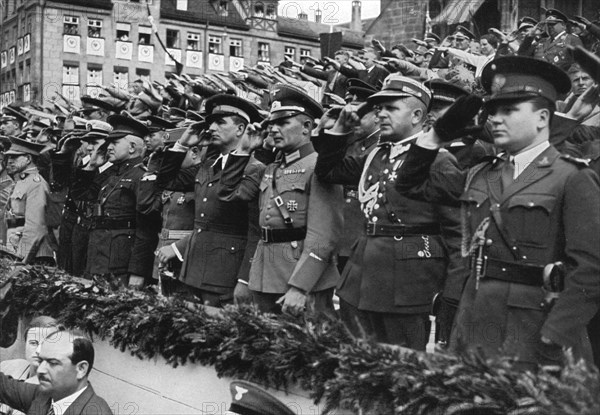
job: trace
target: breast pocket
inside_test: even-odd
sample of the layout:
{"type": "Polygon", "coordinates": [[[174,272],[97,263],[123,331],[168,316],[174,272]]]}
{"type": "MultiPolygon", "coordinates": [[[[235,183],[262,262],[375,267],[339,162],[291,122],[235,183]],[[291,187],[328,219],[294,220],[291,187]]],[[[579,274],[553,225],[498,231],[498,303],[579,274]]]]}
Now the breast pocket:
{"type": "Polygon", "coordinates": [[[527,245],[545,247],[547,243],[552,225],[551,216],[555,208],[557,200],[556,196],[548,194],[520,194],[514,196],[509,200],[508,207],[508,216],[507,223],[513,233],[516,240],[527,245]]]}

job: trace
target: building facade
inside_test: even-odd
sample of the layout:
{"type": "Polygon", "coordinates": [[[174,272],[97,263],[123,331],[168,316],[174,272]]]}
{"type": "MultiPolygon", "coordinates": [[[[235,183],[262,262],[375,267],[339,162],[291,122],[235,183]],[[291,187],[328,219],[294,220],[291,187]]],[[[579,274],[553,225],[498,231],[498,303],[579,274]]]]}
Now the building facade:
{"type": "MultiPolygon", "coordinates": [[[[212,72],[236,71],[255,64],[278,65],[287,55],[298,61],[307,55],[321,58],[320,34],[330,32],[331,27],[309,19],[304,13],[294,19],[277,15],[278,0],[16,0],[3,0],[0,12],[0,105],[37,103],[43,104],[60,93],[75,104],[82,95],[96,96],[100,91],[99,85],[116,85],[125,89],[134,79],[143,78],[161,82],[176,70],[175,61],[183,65],[183,72],[191,76],[212,72]]],[[[344,28],[333,28],[343,32],[343,48],[360,49],[364,45],[363,33],[344,28]]]]}

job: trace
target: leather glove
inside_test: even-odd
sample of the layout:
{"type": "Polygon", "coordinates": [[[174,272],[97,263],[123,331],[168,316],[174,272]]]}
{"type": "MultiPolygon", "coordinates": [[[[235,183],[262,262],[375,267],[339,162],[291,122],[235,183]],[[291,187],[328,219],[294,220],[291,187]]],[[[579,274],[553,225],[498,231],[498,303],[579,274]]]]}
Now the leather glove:
{"type": "Polygon", "coordinates": [[[440,139],[445,142],[448,142],[465,135],[473,134],[482,128],[483,124],[473,125],[469,125],[475,116],[477,115],[483,104],[483,100],[479,97],[475,95],[462,96],[449,108],[445,114],[438,118],[433,128],[440,139]]]}

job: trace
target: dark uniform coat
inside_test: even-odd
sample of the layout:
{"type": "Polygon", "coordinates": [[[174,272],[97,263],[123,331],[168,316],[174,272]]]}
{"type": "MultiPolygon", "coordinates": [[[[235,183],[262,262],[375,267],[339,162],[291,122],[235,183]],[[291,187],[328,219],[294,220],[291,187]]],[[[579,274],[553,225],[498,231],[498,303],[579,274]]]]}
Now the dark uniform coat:
{"type": "Polygon", "coordinates": [[[564,32],[553,39],[545,38],[540,41],[535,48],[534,54],[534,58],[545,60],[559,67],[566,72],[573,63],[573,59],[568,50],[567,46],[578,46],[583,47],[581,40],[577,36],[564,32]]]}
{"type": "Polygon", "coordinates": [[[408,199],[395,190],[395,184],[410,145],[381,143],[367,156],[345,156],[345,136],[322,136],[318,139],[319,158],[315,172],[322,180],[350,185],[358,183],[364,225],[374,226],[383,225],[427,226],[432,231],[413,233],[402,237],[386,236],[369,236],[364,227],[360,239],[354,244],[350,259],[343,272],[337,292],[341,299],[360,310],[384,313],[414,314],[427,312],[436,293],[443,290],[446,297],[455,300],[460,298],[466,274],[460,261],[449,263],[449,244],[455,254],[460,240],[459,212],[455,209],[448,209],[424,202],[408,199]]]}
{"type": "MultiPolygon", "coordinates": [[[[51,397],[47,394],[41,391],[39,385],[34,385],[18,381],[0,373],[0,401],[5,402],[11,407],[29,415],[47,415],[52,403],[51,397]]],[[[96,395],[91,385],[89,383],[86,389],[73,401],[67,410],[63,415],[112,415],[112,411],[104,399],[96,395]]]]}
{"type": "MultiPolygon", "coordinates": [[[[322,71],[314,68],[308,65],[304,65],[302,69],[303,72],[318,79],[326,81],[324,92],[334,94],[344,99],[346,94],[348,78],[336,70],[322,71]]],[[[332,100],[325,95],[322,100],[323,104],[329,104],[332,100]]]]}
{"type": "Polygon", "coordinates": [[[53,252],[46,239],[47,235],[47,229],[45,219],[45,212],[49,191],[49,185],[39,173],[37,167],[31,167],[15,176],[16,181],[11,194],[5,214],[5,218],[7,225],[7,245],[20,257],[24,259],[30,255],[34,257],[53,257],[53,252]],[[31,251],[36,250],[35,254],[31,251]]]}
{"type": "Polygon", "coordinates": [[[445,158],[434,174],[429,174],[431,164],[436,157],[437,152],[414,146],[405,162],[405,173],[398,182],[398,188],[409,195],[441,203],[461,202],[464,210],[463,223],[466,243],[484,219],[491,218],[486,233],[488,266],[478,284],[474,275],[469,278],[458,311],[454,335],[458,348],[474,348],[480,346],[488,354],[502,353],[517,357],[524,362],[535,362],[542,335],[560,345],[573,348],[575,356],[590,359],[590,345],[586,335],[586,325],[598,309],[600,298],[600,213],[600,184],[597,176],[582,164],[560,154],[553,146],[544,150],[505,191],[501,191],[500,171],[503,161],[487,161],[473,168],[469,173],[461,171],[453,158],[445,158]],[[543,287],[499,280],[490,276],[490,264],[493,260],[536,268],[558,261],[564,262],[568,268],[564,290],[552,308],[545,306],[545,293],[543,287]],[[501,223],[490,214],[494,209],[501,223]]]}
{"type": "Polygon", "coordinates": [[[306,228],[306,237],[290,242],[266,242],[260,239],[251,265],[249,285],[251,290],[264,293],[284,294],[291,285],[307,293],[317,292],[332,288],[336,285],[339,275],[335,261],[336,246],[343,226],[342,209],[342,190],[340,186],[334,186],[322,183],[313,174],[317,154],[309,142],[289,155],[283,156],[267,167],[257,186],[247,186],[248,178],[242,174],[249,160],[248,156],[231,155],[221,179],[219,194],[222,200],[259,200],[260,214],[259,223],[262,229],[283,230],[289,229],[274,201],[278,193],[292,220],[292,228],[306,228]]]}
{"type": "MultiPolygon", "coordinates": [[[[136,241],[136,206],[139,182],[145,171],[141,163],[141,158],[134,158],[114,165],[113,173],[103,185],[98,193],[94,209],[94,214],[87,255],[88,257],[86,273],[91,274],[108,274],[123,275],[129,272],[130,261],[134,265],[149,260],[151,265],[152,260],[143,255],[134,255],[134,245],[136,241]]],[[[153,251],[150,247],[151,256],[153,251]]]]}
{"type": "MultiPolygon", "coordinates": [[[[219,199],[217,195],[218,184],[221,177],[221,159],[213,157],[205,159],[193,169],[178,170],[185,156],[185,152],[167,151],[157,179],[159,187],[181,191],[194,191],[195,206],[194,233],[177,241],[176,245],[184,260],[180,276],[180,280],[186,284],[206,291],[231,297],[238,278],[238,274],[243,261],[248,241],[249,217],[249,207],[247,201],[236,201],[226,202],[219,199]]],[[[253,159],[244,170],[247,185],[253,188],[257,187],[265,167],[263,164],[253,159]]]]}
{"type": "MultiPolygon", "coordinates": [[[[0,217],[4,218],[5,214],[5,210],[7,206],[10,195],[14,186],[14,182],[5,170],[0,173],[0,217]]],[[[6,236],[7,232],[7,226],[5,220],[0,220],[0,245],[6,246],[7,242],[6,236]]]]}

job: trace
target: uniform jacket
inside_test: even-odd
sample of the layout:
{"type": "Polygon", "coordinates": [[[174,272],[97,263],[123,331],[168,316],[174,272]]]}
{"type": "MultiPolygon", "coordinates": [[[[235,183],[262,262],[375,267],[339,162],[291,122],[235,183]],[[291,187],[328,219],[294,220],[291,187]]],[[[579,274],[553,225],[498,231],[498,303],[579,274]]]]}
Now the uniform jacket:
{"type": "MultiPolygon", "coordinates": [[[[7,206],[8,201],[14,185],[14,182],[11,177],[7,173],[4,169],[0,175],[0,217],[4,218],[5,214],[5,210],[7,206]]],[[[7,226],[5,221],[1,219],[0,224],[0,245],[6,246],[7,242],[6,236],[7,232],[7,226]]]]}
{"type": "Polygon", "coordinates": [[[111,166],[110,174],[106,180],[93,181],[97,173],[89,173],[88,177],[91,192],[97,195],[95,200],[93,221],[114,220],[131,222],[131,226],[118,229],[104,229],[93,225],[90,234],[86,272],[90,274],[127,274],[130,265],[145,264],[149,261],[151,266],[153,259],[153,253],[154,247],[145,246],[145,239],[141,237],[145,229],[136,225],[136,206],[139,183],[144,171],[140,158],[135,158],[111,166]],[[96,193],[94,189],[101,186],[96,193]]]}
{"type": "MultiPolygon", "coordinates": [[[[344,188],[344,206],[343,210],[344,220],[344,231],[339,244],[339,256],[349,256],[351,252],[351,248],[355,241],[359,238],[363,231],[364,221],[364,213],[362,212],[358,198],[358,186],[346,185],[344,188]]],[[[349,143],[347,153],[360,157],[366,157],[372,150],[377,143],[379,138],[379,130],[367,137],[355,139],[349,143]]]]}
{"type": "Polygon", "coordinates": [[[32,249],[38,249],[34,257],[53,257],[53,252],[45,239],[47,234],[47,229],[45,219],[45,211],[49,190],[48,184],[38,172],[37,167],[31,167],[15,176],[16,181],[9,199],[5,215],[8,227],[7,234],[7,244],[19,257],[26,258],[32,249]],[[10,227],[10,220],[25,220],[24,226],[10,227]]]}
{"type": "Polygon", "coordinates": [[[317,175],[328,182],[359,186],[363,216],[363,229],[361,237],[354,245],[349,261],[344,270],[337,292],[340,297],[360,310],[391,313],[423,313],[430,309],[434,295],[443,290],[446,298],[459,299],[466,276],[462,262],[456,255],[460,241],[459,213],[457,209],[408,199],[395,190],[395,184],[410,145],[393,146],[389,143],[381,143],[367,156],[345,155],[345,136],[319,136],[318,140],[319,158],[316,169],[317,175]],[[402,237],[368,236],[365,229],[367,223],[378,225],[429,225],[438,229],[437,235],[415,234],[402,237]]]}
{"type": "Polygon", "coordinates": [[[548,148],[533,161],[505,191],[501,192],[500,173],[502,162],[497,159],[480,164],[468,172],[461,171],[450,157],[436,171],[440,173],[429,175],[429,168],[437,152],[415,147],[406,160],[406,174],[401,177],[399,188],[406,194],[441,203],[461,202],[464,210],[464,230],[470,236],[483,220],[490,216],[490,208],[498,209],[502,224],[491,218],[486,235],[491,244],[487,252],[488,258],[526,265],[541,266],[562,260],[568,267],[564,290],[552,309],[544,306],[545,293],[541,287],[502,281],[485,277],[480,279],[478,289],[474,275],[469,278],[458,311],[454,335],[458,348],[473,348],[480,345],[487,354],[495,354],[500,351],[526,362],[535,362],[535,352],[542,335],[563,346],[572,347],[576,357],[590,358],[590,346],[586,334],[586,325],[598,309],[600,298],[600,285],[597,280],[600,273],[600,186],[598,178],[591,170],[565,156],[561,156],[554,147],[548,148]]]}
{"type": "MultiPolygon", "coordinates": [[[[176,242],[176,246],[184,259],[180,279],[183,283],[211,292],[232,295],[244,257],[248,241],[249,219],[249,205],[247,201],[221,201],[217,195],[217,190],[222,171],[219,157],[210,157],[204,160],[193,169],[181,170],[179,168],[185,156],[184,152],[167,151],[157,179],[158,186],[162,188],[183,191],[194,191],[195,207],[194,232],[176,242]]],[[[265,167],[263,164],[253,159],[245,168],[246,183],[250,187],[257,187],[265,167]]],[[[256,241],[259,235],[255,235],[251,238],[256,241]]]]}
{"type": "Polygon", "coordinates": [[[307,227],[305,240],[275,243],[259,241],[250,269],[249,288],[257,292],[283,294],[292,286],[308,293],[321,291],[335,286],[339,277],[335,261],[336,248],[343,225],[342,210],[342,186],[334,186],[322,183],[313,174],[317,155],[309,142],[289,155],[283,156],[267,167],[257,186],[247,186],[247,178],[242,173],[250,157],[231,155],[221,178],[219,195],[222,200],[258,200],[260,210],[259,225],[267,229],[287,229],[280,211],[275,204],[276,193],[281,197],[292,220],[293,228],[307,227]]]}
{"type": "Polygon", "coordinates": [[[578,46],[583,47],[581,40],[577,36],[564,32],[554,39],[546,38],[540,41],[535,48],[533,57],[547,61],[559,67],[566,72],[573,63],[573,59],[568,51],[567,46],[578,46]]]}
{"type": "MultiPolygon", "coordinates": [[[[51,405],[51,397],[41,391],[39,385],[34,385],[18,381],[8,377],[0,372],[0,400],[8,404],[8,405],[29,415],[46,415],[51,405]]],[[[96,395],[91,385],[89,383],[86,389],[69,407],[63,415],[112,415],[112,411],[104,399],[96,395]]]]}

